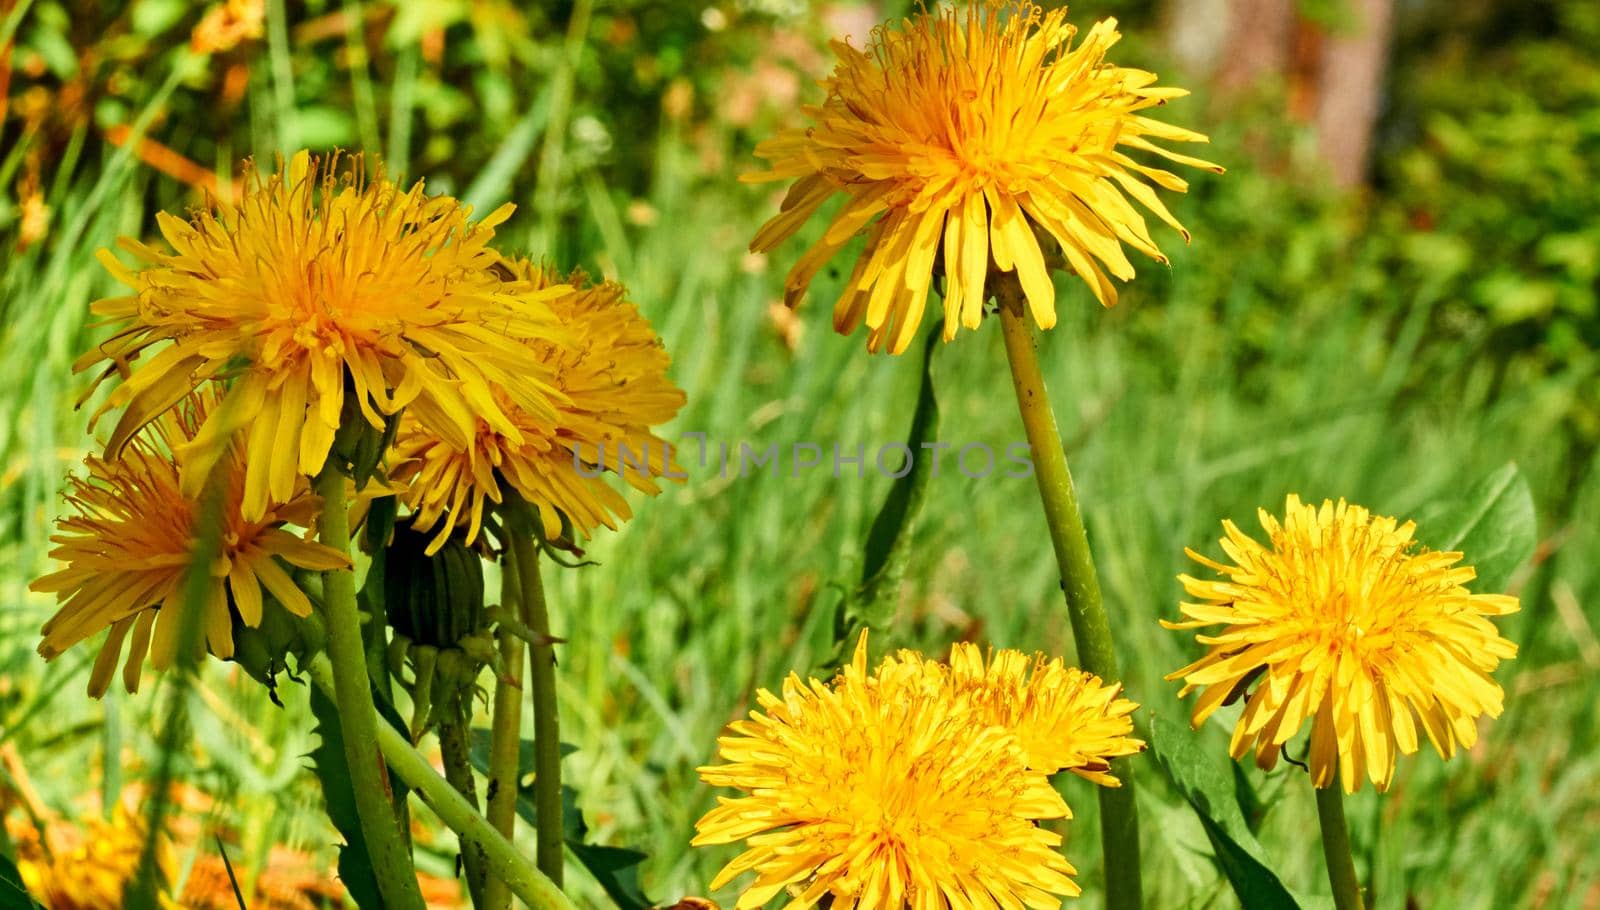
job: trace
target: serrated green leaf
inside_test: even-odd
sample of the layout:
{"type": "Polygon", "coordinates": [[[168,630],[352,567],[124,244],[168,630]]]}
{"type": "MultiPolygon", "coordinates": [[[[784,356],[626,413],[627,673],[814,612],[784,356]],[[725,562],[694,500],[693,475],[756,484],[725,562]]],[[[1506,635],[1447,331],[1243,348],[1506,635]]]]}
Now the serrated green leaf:
{"type": "Polygon", "coordinates": [[[1532,557],[1537,543],[1537,522],[1532,495],[1525,480],[1515,464],[1507,464],[1471,487],[1458,499],[1441,504],[1433,515],[1419,522],[1419,539],[1434,550],[1463,552],[1463,563],[1475,567],[1477,579],[1471,586],[1476,593],[1496,593],[1504,591],[1515,571],[1532,557]]]}
{"type": "Polygon", "coordinates": [[[317,723],[315,730],[320,743],[310,754],[312,768],[322,787],[328,816],[346,842],[339,847],[338,874],[350,897],[361,910],[383,910],[383,904],[358,817],[353,787],[346,763],[337,706],[315,686],[309,688],[310,706],[317,723]]]}
{"type": "Polygon", "coordinates": [[[1251,831],[1238,800],[1233,773],[1211,751],[1203,748],[1194,732],[1187,725],[1158,716],[1152,719],[1150,746],[1164,772],[1196,812],[1212,845],[1215,859],[1243,906],[1252,910],[1301,910],[1301,905],[1265,862],[1263,849],[1251,831]]]}

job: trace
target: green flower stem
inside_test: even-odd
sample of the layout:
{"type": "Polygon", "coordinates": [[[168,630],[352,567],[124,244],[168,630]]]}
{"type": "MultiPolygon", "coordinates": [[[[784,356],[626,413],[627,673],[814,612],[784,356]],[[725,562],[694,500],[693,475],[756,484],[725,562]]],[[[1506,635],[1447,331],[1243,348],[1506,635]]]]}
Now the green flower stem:
{"type": "Polygon", "coordinates": [[[521,590],[521,621],[534,634],[528,642],[531,665],[530,674],[534,708],[536,855],[539,869],[559,886],[563,880],[563,838],[559,726],[555,679],[554,639],[551,635],[549,618],[540,569],[540,554],[534,545],[527,523],[538,519],[524,506],[522,518],[525,525],[514,533],[511,543],[515,550],[521,590]]]}
{"type": "MultiPolygon", "coordinates": [[[[424,905],[408,849],[390,801],[383,759],[378,744],[378,722],[367,666],[353,571],[347,568],[325,572],[324,587],[328,656],[331,662],[332,698],[336,703],[359,820],[380,892],[387,907],[403,910],[422,910],[424,905]]],[[[316,478],[315,487],[323,505],[320,523],[320,540],[344,555],[351,551],[345,495],[345,478],[331,459],[316,478]]]]}
{"type": "MultiPolygon", "coordinates": [[[[378,745],[396,775],[414,790],[431,810],[465,842],[475,845],[482,850],[492,875],[490,881],[503,881],[513,894],[532,910],[576,910],[563,893],[520,854],[510,840],[494,829],[416,750],[402,733],[389,724],[381,724],[377,732],[378,745]]],[[[325,656],[319,655],[308,662],[306,669],[313,682],[328,693],[334,689],[331,669],[325,656]]]]}
{"type": "MultiPolygon", "coordinates": [[[[520,750],[524,659],[520,640],[506,629],[496,631],[499,666],[493,702],[488,781],[487,818],[495,830],[509,841],[514,841],[516,810],[521,773],[520,750]]],[[[508,546],[502,565],[502,600],[508,604],[520,601],[521,574],[518,570],[521,554],[508,546]]],[[[507,910],[510,906],[509,882],[492,875],[486,886],[484,906],[490,910],[507,910]]]]}
{"type": "MultiPolygon", "coordinates": [[[[455,706],[439,725],[439,743],[446,779],[476,813],[478,809],[476,784],[470,758],[468,715],[463,706],[455,706]]],[[[486,907],[484,890],[487,882],[487,859],[480,845],[465,842],[460,846],[467,887],[474,908],[486,907]]]]}
{"type": "MultiPolygon", "coordinates": [[[[1121,680],[1116,655],[1090,549],[1062,443],[1038,361],[1034,337],[1023,304],[1023,295],[1014,273],[1004,273],[994,283],[1005,344],[1021,416],[1032,453],[1034,471],[1056,557],[1081,667],[1109,683],[1121,680]]],[[[1141,906],[1140,852],[1137,814],[1131,766],[1126,758],[1114,760],[1110,769],[1123,786],[1098,788],[1108,910],[1138,910],[1141,906]]]]}
{"type": "Polygon", "coordinates": [[[1330,787],[1315,789],[1319,822],[1327,868],[1337,910],[1364,910],[1364,904],[1354,864],[1348,833],[1343,803],[1343,791],[1336,780],[1330,787]]]}

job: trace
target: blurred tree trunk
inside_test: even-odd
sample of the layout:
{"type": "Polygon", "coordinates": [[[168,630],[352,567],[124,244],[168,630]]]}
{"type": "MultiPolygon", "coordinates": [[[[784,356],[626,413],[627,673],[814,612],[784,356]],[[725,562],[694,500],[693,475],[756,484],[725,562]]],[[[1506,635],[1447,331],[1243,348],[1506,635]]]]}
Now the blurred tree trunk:
{"type": "Polygon", "coordinates": [[[1315,126],[1320,151],[1333,181],[1347,187],[1364,181],[1373,132],[1383,100],[1394,0],[1344,0],[1335,25],[1321,24],[1302,15],[1298,0],[1167,0],[1165,20],[1168,47],[1185,67],[1211,79],[1222,96],[1244,92],[1268,80],[1275,80],[1284,88],[1289,116],[1315,126]]]}
{"type": "Polygon", "coordinates": [[[1382,103],[1393,14],[1393,0],[1347,0],[1356,19],[1348,33],[1329,37],[1322,53],[1320,88],[1315,114],[1315,122],[1321,151],[1335,181],[1344,186],[1357,185],[1365,180],[1372,137],[1382,103]]]}

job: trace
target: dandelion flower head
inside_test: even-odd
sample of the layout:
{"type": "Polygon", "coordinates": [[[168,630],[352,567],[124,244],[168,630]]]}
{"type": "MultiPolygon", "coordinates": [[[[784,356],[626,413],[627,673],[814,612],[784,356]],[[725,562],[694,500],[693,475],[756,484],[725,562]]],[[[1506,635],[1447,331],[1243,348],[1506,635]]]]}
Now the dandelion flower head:
{"type": "Polygon", "coordinates": [[[1105,684],[1095,675],[1063,664],[1062,660],[1006,649],[995,651],[986,659],[978,646],[966,642],[955,644],[950,658],[947,684],[957,696],[969,699],[987,722],[1006,728],[1016,736],[1029,768],[1051,774],[1065,769],[1103,786],[1120,787],[1120,781],[1109,773],[1110,760],[1142,751],[1144,744],[1134,737],[1131,716],[1139,705],[1120,696],[1120,684],[1105,684]]]}
{"type": "MultiPolygon", "coordinates": [[[[110,820],[95,814],[85,815],[80,824],[54,819],[40,819],[43,830],[30,821],[7,816],[7,833],[15,846],[17,871],[29,894],[51,910],[119,910],[124,907],[125,890],[138,873],[146,839],[141,818],[119,802],[110,820]]],[[[170,882],[178,862],[170,844],[164,838],[156,849],[156,872],[160,882],[170,882]]],[[[179,910],[180,904],[169,897],[164,887],[158,890],[157,903],[164,910],[179,910]]]]}
{"type": "Polygon", "coordinates": [[[1226,520],[1221,547],[1231,563],[1216,562],[1190,550],[1189,556],[1222,576],[1213,580],[1179,577],[1192,602],[1181,604],[1184,621],[1162,623],[1170,629],[1208,629],[1196,638],[1207,649],[1203,657],[1166,678],[1184,680],[1183,694],[1199,691],[1191,719],[1197,726],[1223,705],[1242,697],[1245,702],[1232,737],[1231,754],[1238,759],[1254,748],[1259,766],[1270,769],[1301,725],[1310,722],[1309,769],[1316,787],[1332,786],[1337,776],[1346,792],[1354,792],[1365,778],[1384,791],[1393,777],[1397,756],[1418,750],[1418,727],[1443,758],[1476,742],[1478,717],[1500,715],[1504,692],[1491,676],[1500,661],[1514,658],[1518,647],[1500,635],[1491,619],[1518,610],[1514,596],[1470,592],[1466,586],[1476,575],[1458,553],[1426,550],[1414,541],[1415,524],[1377,516],[1342,500],[1311,506],[1290,495],[1282,522],[1262,509],[1259,518],[1269,540],[1263,545],[1226,520]]]}
{"type": "Polygon", "coordinates": [[[477,536],[486,506],[504,500],[503,483],[539,510],[546,536],[560,536],[564,518],[576,535],[587,539],[599,525],[613,529],[632,515],[628,503],[604,476],[608,469],[634,488],[653,495],[661,491],[657,479],[676,469],[671,446],[653,429],[674,418],[685,397],[667,376],[670,358],[660,339],[618,282],[591,283],[582,271],[565,276],[524,259],[503,262],[500,273],[517,294],[556,294],[544,300],[559,324],[561,340],[538,338],[528,341],[531,354],[547,371],[560,398],[553,412],[527,411],[496,389],[502,410],[519,432],[509,435],[488,420],[480,420],[468,446],[456,445],[424,417],[404,419],[396,448],[394,478],[409,482],[408,500],[417,530],[440,529],[431,546],[440,547],[452,528],[464,527],[469,541],[477,536]]]}
{"type": "Polygon", "coordinates": [[[739,910],[759,907],[785,890],[795,910],[812,907],[831,896],[833,908],[940,910],[963,907],[1059,907],[1059,896],[1078,894],[1074,870],[1056,849],[1062,838],[1036,824],[1037,820],[1069,817],[1069,809],[1041,772],[1028,770],[1012,734],[987,722],[909,663],[888,663],[877,675],[868,675],[864,636],[852,662],[831,685],[790,675],[779,694],[760,690],[759,707],[718,741],[723,764],[699,769],[706,783],[744,791],[742,798],[724,798],[697,823],[696,846],[747,841],[747,849],[722,869],[710,886],[718,889],[747,871],[757,875],[737,903],[739,910]]]}
{"type": "Polygon", "coordinates": [[[783,131],[755,151],[770,167],[747,178],[756,181],[793,180],[778,214],[761,228],[750,248],[765,252],[792,235],[836,194],[845,198],[823,234],[792,268],[786,283],[786,302],[796,304],[817,274],[859,232],[867,242],[835,305],[834,325],[843,334],[867,324],[870,350],[904,351],[918,328],[937,271],[944,276],[945,339],[981,323],[990,272],[1014,272],[1036,324],[1047,329],[1057,321],[1050,267],[1063,264],[1084,280],[1103,305],[1112,305],[1118,293],[1110,278],[1128,280],[1135,274],[1123,245],[1166,263],[1134,201],[1180,232],[1184,231],[1151,186],[1182,192],[1188,184],[1174,173],[1138,162],[1129,152],[1160,156],[1174,162],[1220,172],[1218,165],[1171,151],[1157,142],[1204,142],[1203,135],[1149,118],[1143,112],[1187,92],[1157,85],[1155,74],[1106,62],[1107,51],[1120,39],[1114,19],[1098,22],[1081,40],[1061,9],[1047,12],[1030,2],[976,0],[965,8],[925,8],[896,27],[882,26],[864,50],[836,41],[837,62],[823,104],[804,109],[812,125],[783,131]]]}
{"type": "MultiPolygon", "coordinates": [[[[137,690],[146,656],[158,671],[171,667],[182,639],[185,610],[184,580],[199,545],[201,504],[180,492],[180,461],[174,456],[218,407],[215,397],[200,393],[179,403],[130,441],[119,459],[88,457],[86,475],[69,478],[69,513],[59,524],[50,556],[66,565],[32,583],[32,590],[56,594],[60,607],[43,627],[39,652],[48,660],[103,630],[110,630],[91,672],[88,690],[95,698],[103,695],[127,644],[122,679],[129,693],[137,690]]],[[[211,567],[198,617],[197,657],[208,651],[223,660],[233,656],[232,620],[235,614],[246,626],[259,627],[264,609],[277,609],[264,599],[263,590],[282,608],[300,616],[308,615],[312,605],[286,570],[286,565],[315,572],[349,566],[347,558],[332,549],[292,534],[285,525],[309,527],[321,506],[302,477],[284,503],[271,503],[258,518],[243,515],[247,454],[242,439],[230,442],[215,469],[222,472],[222,536],[220,556],[211,567]]]]}
{"type": "Polygon", "coordinates": [[[367,178],[361,157],[316,159],[301,151],[279,172],[264,177],[251,170],[239,201],[217,201],[187,222],[163,213],[157,216],[165,248],[124,239],[120,245],[143,263],[136,271],[103,250],[100,261],[135,294],[97,302],[94,310],[120,329],[78,361],[79,370],[107,360],[101,379],[126,374],[101,410],[124,408],[107,444],[108,457],[117,459],[138,430],[206,380],[228,379],[235,404],[214,414],[189,446],[196,451],[185,459],[184,492],[193,497],[228,438],[241,429],[248,435],[244,516],[261,518],[269,500],[289,500],[298,478],[320,472],[348,410],[376,428],[403,408],[426,415],[444,437],[465,448],[480,418],[514,439],[521,435],[501,404],[507,397],[523,410],[551,414],[545,372],[520,340],[555,329],[537,294],[519,299],[491,268],[499,257],[488,245],[494,226],[510,216],[509,204],[473,224],[468,207],[449,197],[427,197],[420,182],[405,191],[379,176],[367,178]]]}

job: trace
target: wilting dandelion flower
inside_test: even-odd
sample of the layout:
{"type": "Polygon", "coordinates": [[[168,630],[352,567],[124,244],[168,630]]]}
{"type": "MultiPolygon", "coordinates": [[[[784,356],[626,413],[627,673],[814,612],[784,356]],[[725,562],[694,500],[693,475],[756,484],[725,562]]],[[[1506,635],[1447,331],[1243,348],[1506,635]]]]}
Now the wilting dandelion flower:
{"type": "Polygon", "coordinates": [[[1068,770],[1100,785],[1116,787],[1122,783],[1108,771],[1111,759],[1141,752],[1145,743],[1132,737],[1131,715],[1139,705],[1119,696],[1120,684],[1105,685],[1098,677],[1083,670],[1065,666],[1059,658],[1032,657],[1012,649],[997,650],[986,660],[977,645],[960,642],[952,649],[947,683],[955,695],[969,699],[984,721],[1010,730],[1017,739],[1029,768],[1049,774],[1068,770]]]}
{"type": "Polygon", "coordinates": [[[546,372],[519,338],[535,337],[553,328],[537,294],[520,297],[490,269],[499,257],[486,244],[513,207],[505,206],[473,225],[469,208],[448,197],[425,197],[421,182],[405,192],[384,179],[365,179],[359,158],[352,159],[342,180],[337,156],[319,161],[301,151],[282,172],[263,178],[252,172],[241,200],[196,213],[191,223],[160,213],[157,222],[172,252],[124,239],[121,244],[146,264],[134,272],[103,251],[100,261],[136,295],[99,301],[94,310],[123,328],[80,360],[78,369],[109,359],[103,378],[132,368],[103,408],[126,407],[108,441],[108,458],[117,459],[136,431],[208,379],[232,377],[230,407],[214,412],[185,452],[184,492],[193,497],[227,438],[243,427],[248,440],[242,515],[250,520],[262,518],[269,502],[292,498],[298,477],[320,472],[344,418],[347,389],[366,422],[377,428],[402,408],[426,417],[443,438],[465,448],[482,422],[517,440],[521,432],[504,411],[505,400],[528,412],[552,416],[546,372]],[[148,361],[131,362],[151,350],[148,361]]]}
{"type": "Polygon", "coordinates": [[[508,287],[539,294],[558,289],[559,295],[545,299],[565,340],[530,340],[531,355],[548,371],[560,396],[553,413],[527,411],[498,388],[493,392],[517,434],[508,434],[487,420],[480,420],[468,446],[457,445],[441,434],[425,416],[405,419],[396,443],[394,478],[409,483],[408,503],[415,512],[414,527],[425,531],[441,525],[432,548],[440,546],[453,527],[466,527],[469,541],[477,536],[486,506],[503,501],[503,483],[539,510],[547,537],[559,536],[564,516],[577,536],[588,537],[598,525],[614,529],[632,514],[626,501],[605,479],[606,469],[623,477],[632,487],[654,495],[661,489],[655,480],[674,468],[670,445],[652,429],[670,420],[684,403],[684,395],[665,374],[671,359],[650,325],[616,282],[590,283],[581,271],[564,278],[553,271],[524,260],[503,264],[508,287]]]}
{"type": "MultiPolygon", "coordinates": [[[[91,672],[89,691],[95,698],[104,694],[126,643],[129,647],[122,677],[128,692],[137,691],[146,654],[158,671],[170,667],[179,647],[186,607],[183,581],[199,545],[201,504],[179,490],[180,462],[171,454],[193,438],[217,402],[195,395],[168,411],[127,444],[120,459],[88,457],[87,476],[70,478],[67,498],[72,512],[60,522],[51,556],[66,566],[33,582],[32,590],[55,593],[62,606],[43,628],[39,652],[49,660],[101,630],[111,629],[91,672]]],[[[294,615],[307,616],[312,605],[279,561],[302,569],[320,571],[349,566],[347,558],[333,550],[285,531],[284,525],[310,526],[320,505],[301,478],[285,503],[270,503],[257,519],[242,514],[248,454],[242,441],[230,442],[217,469],[224,472],[221,555],[212,566],[198,622],[198,649],[225,659],[233,655],[232,618],[235,613],[246,626],[259,626],[265,608],[263,590],[294,615]]]]}
{"type": "Polygon", "coordinates": [[[835,41],[838,59],[823,106],[805,109],[814,125],[784,131],[755,150],[772,166],[749,180],[795,180],[775,217],[755,236],[751,249],[764,252],[793,234],[836,193],[846,199],[821,238],[801,257],[787,277],[786,301],[796,304],[820,269],[857,233],[866,231],[866,246],[835,307],[834,326],[844,334],[866,322],[871,350],[904,351],[918,327],[936,271],[944,275],[945,338],[980,324],[990,269],[1016,273],[1038,326],[1050,328],[1056,321],[1051,265],[1064,264],[1080,276],[1105,306],[1117,300],[1109,274],[1124,281],[1135,275],[1122,244],[1166,263],[1130,198],[1182,233],[1182,229],[1150,185],[1183,192],[1188,184],[1170,172],[1138,163],[1128,150],[1221,172],[1219,166],[1164,149],[1154,141],[1206,141],[1203,135],[1145,117],[1140,112],[1187,92],[1157,85],[1155,74],[1108,64],[1104,55],[1120,38],[1114,19],[1099,22],[1074,46],[1077,29],[1065,22],[1065,10],[1044,12],[1035,4],[978,0],[965,9],[922,10],[898,29],[882,27],[865,51],[835,41]]]}
{"type": "Polygon", "coordinates": [[[1472,567],[1457,565],[1463,554],[1420,549],[1413,539],[1415,524],[1377,516],[1341,500],[1313,507],[1290,495],[1282,523],[1262,509],[1259,519],[1270,540],[1266,547],[1225,520],[1222,548],[1234,564],[1218,563],[1189,550],[1190,557],[1225,576],[1215,581],[1180,576],[1186,591],[1199,602],[1180,605],[1186,621],[1162,623],[1170,629],[1220,628],[1197,638],[1207,649],[1205,656],[1166,678],[1185,680],[1184,692],[1201,691],[1192,713],[1195,726],[1236,697],[1247,699],[1232,738],[1231,753],[1237,759],[1255,747],[1258,765],[1269,770],[1304,722],[1311,721],[1309,768],[1316,787],[1330,787],[1338,774],[1347,793],[1368,777],[1380,791],[1389,787],[1398,754],[1418,750],[1417,724],[1444,758],[1476,742],[1478,717],[1502,713],[1503,691],[1490,675],[1501,660],[1515,657],[1517,646],[1501,636],[1489,618],[1517,611],[1516,597],[1470,593],[1464,585],[1476,576],[1472,567]]]}
{"type": "Polygon", "coordinates": [[[1078,894],[1074,870],[1056,850],[1061,837],[1036,825],[1038,819],[1068,817],[1070,811],[1042,773],[1028,770],[1015,739],[1006,729],[988,724],[965,700],[953,698],[908,662],[888,663],[876,676],[868,676],[864,637],[852,662],[832,684],[789,676],[780,696],[761,689],[756,710],[718,741],[725,764],[699,769],[706,783],[743,790],[748,796],[720,800],[697,824],[696,845],[749,841],[747,850],[722,869],[710,886],[715,890],[749,870],[758,876],[736,904],[742,910],[758,907],[787,889],[791,907],[803,910],[831,895],[833,908],[1058,907],[1060,895],[1078,894]]]}

